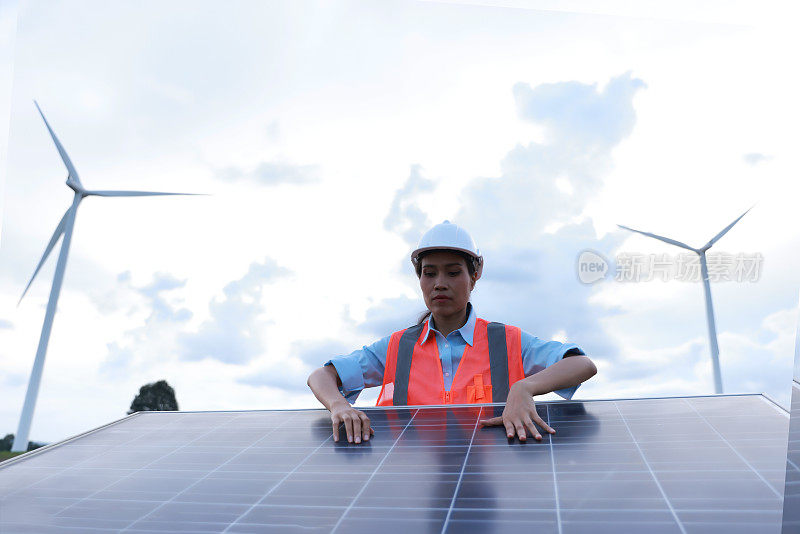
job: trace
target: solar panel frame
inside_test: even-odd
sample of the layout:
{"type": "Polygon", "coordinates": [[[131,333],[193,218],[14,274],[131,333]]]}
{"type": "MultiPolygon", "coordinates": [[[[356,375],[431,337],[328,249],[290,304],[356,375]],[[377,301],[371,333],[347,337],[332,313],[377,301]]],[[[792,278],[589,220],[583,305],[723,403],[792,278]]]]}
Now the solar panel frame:
{"type": "Polygon", "coordinates": [[[788,438],[783,510],[782,529],[782,534],[793,534],[800,533],[800,383],[794,379],[792,385],[791,408],[791,418],[788,438]]]}
{"type": "MultiPolygon", "coordinates": [[[[595,492],[605,476],[610,488],[636,488],[643,496],[639,500],[648,505],[658,502],[656,490],[665,506],[655,509],[632,502],[622,516],[654,531],[696,532],[703,508],[687,509],[685,499],[675,510],[670,497],[680,488],[680,476],[693,476],[690,469],[670,473],[662,468],[674,461],[671,444],[681,444],[679,432],[665,447],[649,438],[656,427],[646,415],[653,406],[677,413],[689,413],[686,407],[673,404],[679,400],[692,407],[691,398],[701,403],[760,398],[768,409],[786,421],[788,414],[762,395],[724,395],[665,398],[538,402],[539,413],[558,431],[557,439],[528,444],[510,443],[496,432],[478,432],[478,415],[458,418],[458,413],[478,410],[479,417],[500,413],[504,404],[367,409],[379,432],[391,439],[363,445],[331,444],[329,417],[324,409],[192,412],[140,412],[0,465],[0,479],[11,467],[121,425],[150,418],[164,418],[163,430],[176,419],[207,418],[220,424],[192,433],[193,439],[169,450],[165,457],[183,449],[186,455],[171,467],[192,470],[201,460],[215,466],[189,484],[183,478],[174,485],[186,484],[160,500],[121,529],[126,532],[158,531],[158,525],[176,527],[167,517],[195,517],[200,513],[227,526],[212,531],[229,532],[259,531],[266,520],[285,521],[306,521],[306,527],[339,531],[382,518],[381,529],[390,532],[413,526],[440,524],[436,531],[461,531],[477,528],[490,531],[520,524],[538,526],[540,531],[577,532],[599,520],[611,526],[614,513],[595,492]],[[208,502],[198,501],[205,494],[194,490],[226,473],[226,468],[254,468],[251,460],[271,457],[256,445],[269,436],[294,427],[290,421],[299,421],[304,431],[320,430],[318,443],[291,451],[273,471],[255,470],[240,483],[253,489],[261,476],[272,485],[253,502],[236,502],[236,495],[218,492],[217,515],[211,513],[208,502]],[[192,445],[238,419],[252,422],[263,418],[286,419],[256,440],[257,430],[248,446],[239,446],[235,454],[192,445]],[[620,421],[592,422],[578,413],[576,406],[587,406],[609,418],[616,412],[620,421]],[[513,491],[526,489],[530,476],[551,495],[516,495],[513,491]],[[425,489],[447,495],[430,499],[433,505],[422,506],[425,489]],[[313,504],[290,505],[293,495],[313,504]],[[307,518],[294,517],[298,510],[314,511],[307,518]],[[585,433],[593,423],[599,440],[585,433]],[[621,461],[614,472],[607,469],[608,462],[621,461]],[[395,483],[395,496],[386,493],[388,484],[395,483]],[[594,504],[595,509],[580,509],[579,502],[594,504]],[[335,479],[345,473],[352,478],[352,483],[335,479]],[[638,472],[629,461],[638,454],[638,472]]],[[[710,425],[717,453],[746,467],[743,477],[770,488],[772,505],[782,496],[771,471],[768,481],[748,439],[729,443],[727,415],[712,415],[725,423],[717,431],[696,408],[695,426],[710,425]]],[[[121,481],[109,479],[108,484],[87,493],[64,508],[75,515],[98,513],[103,493],[121,481]]],[[[133,483],[151,464],[166,469],[163,457],[155,459],[127,478],[133,483]]],[[[780,522],[780,510],[776,508],[753,518],[780,522]]],[[[711,510],[714,521],[742,512],[711,510]]],[[[725,482],[723,470],[710,471],[725,482]]],[[[228,447],[222,435],[215,446],[228,447]]],[[[102,466],[102,457],[92,460],[102,466]]],[[[195,529],[200,523],[185,523],[195,529]]],[[[70,531],[65,526],[53,531],[70,531]]]]}

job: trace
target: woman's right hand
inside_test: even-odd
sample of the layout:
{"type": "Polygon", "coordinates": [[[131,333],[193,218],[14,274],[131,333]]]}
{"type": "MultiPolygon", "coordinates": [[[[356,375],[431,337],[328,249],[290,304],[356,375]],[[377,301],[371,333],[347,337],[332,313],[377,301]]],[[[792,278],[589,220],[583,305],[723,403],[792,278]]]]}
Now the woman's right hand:
{"type": "Polygon", "coordinates": [[[353,408],[343,397],[341,401],[332,406],[330,411],[332,423],[334,441],[338,442],[339,438],[339,428],[341,424],[344,424],[348,441],[350,443],[361,443],[363,437],[363,441],[368,441],[374,433],[370,425],[370,420],[364,412],[353,408]]]}

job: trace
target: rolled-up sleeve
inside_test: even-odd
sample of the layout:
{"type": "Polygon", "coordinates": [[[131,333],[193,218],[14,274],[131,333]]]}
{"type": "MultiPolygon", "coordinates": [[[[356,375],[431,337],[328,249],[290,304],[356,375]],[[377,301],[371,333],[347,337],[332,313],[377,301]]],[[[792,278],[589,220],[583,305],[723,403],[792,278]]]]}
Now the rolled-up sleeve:
{"type": "MultiPolygon", "coordinates": [[[[584,353],[575,343],[563,343],[555,341],[544,341],[526,332],[522,331],[521,338],[523,370],[526,377],[534,374],[559,361],[566,356],[577,355],[584,355],[584,353]]],[[[579,385],[554,391],[563,398],[568,400],[572,398],[579,385]]]]}
{"type": "Polygon", "coordinates": [[[340,390],[345,397],[351,404],[355,402],[361,391],[365,388],[378,386],[382,384],[390,336],[387,336],[370,345],[354,351],[347,355],[335,357],[328,361],[323,365],[334,365],[342,383],[340,390]]]}

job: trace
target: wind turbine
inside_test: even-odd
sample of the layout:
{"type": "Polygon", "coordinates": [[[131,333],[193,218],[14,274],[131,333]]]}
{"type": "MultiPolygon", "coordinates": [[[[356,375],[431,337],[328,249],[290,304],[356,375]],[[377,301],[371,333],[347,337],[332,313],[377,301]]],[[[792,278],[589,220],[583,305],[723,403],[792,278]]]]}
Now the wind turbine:
{"type": "Polygon", "coordinates": [[[750,211],[751,207],[700,248],[695,248],[678,241],[654,234],[633,229],[622,225],[617,225],[621,228],[647,236],[694,252],[700,256],[701,270],[701,277],[703,282],[711,353],[715,390],[717,394],[723,393],[719,356],[719,350],[711,294],[706,257],[706,252],[720,239],[742,218],[750,211]]]}
{"type": "Polygon", "coordinates": [[[125,197],[175,195],[193,195],[189,193],[177,193],[134,191],[89,190],[84,188],[74,166],[61,143],[52,129],[36,101],[34,102],[68,171],[66,185],[74,191],[73,203],[66,211],[55,230],[38,265],[20,298],[21,302],[48,256],[60,238],[63,237],[38,347],[31,374],[17,432],[11,451],[27,451],[30,428],[40,385],[47,348],[54,316],[61,288],[77,210],[82,199],[89,196],[112,197],[125,197]]]}

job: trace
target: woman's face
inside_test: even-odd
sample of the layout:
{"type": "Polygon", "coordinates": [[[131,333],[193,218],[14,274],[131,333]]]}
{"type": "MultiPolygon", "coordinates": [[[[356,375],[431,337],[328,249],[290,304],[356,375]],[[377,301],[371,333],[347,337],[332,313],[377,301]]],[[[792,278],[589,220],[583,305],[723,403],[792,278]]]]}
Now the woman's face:
{"type": "Polygon", "coordinates": [[[474,287],[476,281],[470,276],[465,259],[461,255],[451,252],[439,251],[425,255],[422,260],[420,284],[426,305],[434,315],[445,316],[452,315],[459,312],[465,308],[469,300],[471,291],[474,287]]]}

